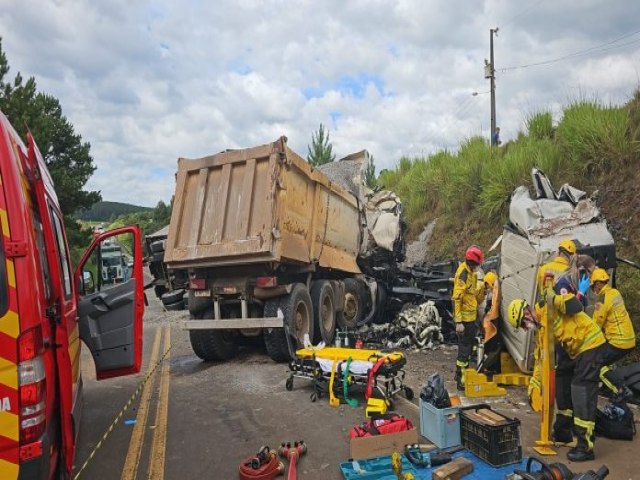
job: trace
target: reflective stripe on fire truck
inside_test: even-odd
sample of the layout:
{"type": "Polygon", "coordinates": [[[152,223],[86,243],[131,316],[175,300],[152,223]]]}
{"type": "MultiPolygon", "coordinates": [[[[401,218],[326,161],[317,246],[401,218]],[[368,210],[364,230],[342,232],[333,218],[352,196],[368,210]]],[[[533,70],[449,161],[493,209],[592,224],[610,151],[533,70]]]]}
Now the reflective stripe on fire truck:
{"type": "MultiPolygon", "coordinates": [[[[19,470],[19,420],[17,339],[20,333],[20,321],[18,311],[15,270],[13,259],[5,259],[8,289],[8,309],[0,319],[0,479],[13,480],[18,478],[19,470]]],[[[0,225],[5,242],[10,239],[10,232],[4,196],[0,190],[0,225]]]]}

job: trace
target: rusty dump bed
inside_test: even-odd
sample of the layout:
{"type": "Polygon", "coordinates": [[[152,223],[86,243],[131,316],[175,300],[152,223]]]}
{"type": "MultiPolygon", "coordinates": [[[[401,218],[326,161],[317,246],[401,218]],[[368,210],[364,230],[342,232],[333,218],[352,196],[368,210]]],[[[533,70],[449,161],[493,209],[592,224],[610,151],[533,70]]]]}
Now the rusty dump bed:
{"type": "Polygon", "coordinates": [[[361,236],[360,230],[361,220],[356,199],[309,164],[287,146],[285,136],[273,143],[241,150],[232,150],[196,160],[179,159],[174,203],[165,253],[165,261],[170,268],[211,267],[271,262],[303,265],[318,262],[321,267],[356,273],[360,272],[356,262],[361,236]]]}

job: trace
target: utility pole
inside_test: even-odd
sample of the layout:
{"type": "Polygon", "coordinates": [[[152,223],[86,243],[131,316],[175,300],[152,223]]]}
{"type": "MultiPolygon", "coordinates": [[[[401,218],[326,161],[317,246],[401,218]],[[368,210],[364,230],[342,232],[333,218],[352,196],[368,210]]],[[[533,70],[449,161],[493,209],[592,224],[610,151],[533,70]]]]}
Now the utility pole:
{"type": "Polygon", "coordinates": [[[491,127],[490,138],[493,138],[496,127],[496,121],[495,84],[495,74],[494,51],[493,43],[494,33],[497,37],[498,31],[497,27],[494,29],[490,29],[490,60],[488,63],[485,59],[485,78],[490,78],[491,110],[491,127]]]}

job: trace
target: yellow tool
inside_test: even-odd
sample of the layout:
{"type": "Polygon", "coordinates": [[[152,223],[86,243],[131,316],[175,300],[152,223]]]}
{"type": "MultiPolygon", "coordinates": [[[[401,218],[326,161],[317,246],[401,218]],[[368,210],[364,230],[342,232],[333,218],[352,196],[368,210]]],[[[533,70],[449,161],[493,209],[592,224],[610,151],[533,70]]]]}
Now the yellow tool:
{"type": "Polygon", "coordinates": [[[474,398],[475,397],[482,397],[503,396],[507,393],[506,389],[499,387],[496,382],[488,381],[486,375],[479,373],[474,368],[468,368],[465,372],[465,396],[474,398]]]}
{"type": "Polygon", "coordinates": [[[520,372],[511,355],[507,352],[501,352],[500,356],[501,372],[500,374],[494,374],[491,380],[500,385],[528,386],[531,376],[520,372]]]}
{"type": "Polygon", "coordinates": [[[393,451],[391,457],[391,464],[393,473],[395,474],[398,480],[415,480],[414,474],[408,473],[402,474],[402,459],[400,454],[396,451],[393,451]]]}
{"type": "Polygon", "coordinates": [[[372,414],[383,415],[387,412],[388,407],[386,399],[381,399],[370,397],[367,401],[365,412],[366,417],[371,418],[372,414]]]}
{"type": "Polygon", "coordinates": [[[329,393],[330,397],[329,402],[330,406],[335,407],[340,407],[340,400],[335,396],[334,391],[334,384],[337,364],[338,360],[334,358],[331,371],[329,386],[329,393]]]}
{"type": "Polygon", "coordinates": [[[554,414],[555,390],[555,339],[553,334],[553,330],[549,327],[555,317],[555,310],[553,306],[553,296],[550,295],[547,302],[547,310],[546,315],[542,315],[541,322],[542,356],[542,399],[540,437],[536,442],[536,446],[534,450],[541,455],[556,455],[556,451],[552,448],[551,431],[554,414]]]}

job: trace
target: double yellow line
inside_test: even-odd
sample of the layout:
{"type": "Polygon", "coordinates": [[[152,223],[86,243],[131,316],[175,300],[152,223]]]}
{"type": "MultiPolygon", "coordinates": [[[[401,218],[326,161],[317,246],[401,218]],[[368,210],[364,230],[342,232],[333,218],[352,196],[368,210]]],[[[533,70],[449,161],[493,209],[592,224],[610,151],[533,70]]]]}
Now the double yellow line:
{"type": "MultiPolygon", "coordinates": [[[[164,472],[168,411],[169,386],[170,378],[169,371],[170,349],[170,326],[167,325],[163,328],[158,327],[155,334],[149,364],[152,369],[158,361],[162,334],[164,331],[164,348],[165,356],[160,376],[160,384],[155,415],[155,426],[153,433],[147,480],[164,480],[164,472]]],[[[156,374],[155,372],[152,378],[144,385],[127,455],[120,480],[137,480],[139,466],[144,442],[150,406],[156,374]]]]}

